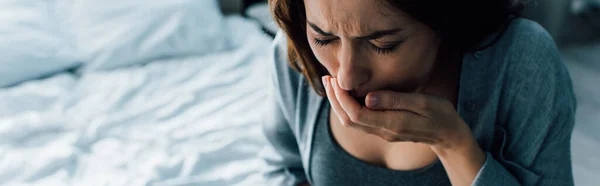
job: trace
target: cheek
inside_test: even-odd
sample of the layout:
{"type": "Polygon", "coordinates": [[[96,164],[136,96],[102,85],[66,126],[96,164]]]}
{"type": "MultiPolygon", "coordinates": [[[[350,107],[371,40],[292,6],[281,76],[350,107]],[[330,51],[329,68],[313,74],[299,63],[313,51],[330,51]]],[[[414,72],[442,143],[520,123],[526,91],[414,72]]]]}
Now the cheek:
{"type": "MultiPolygon", "coordinates": [[[[376,75],[386,76],[382,78],[392,79],[405,76],[413,71],[414,71],[413,66],[413,60],[410,52],[403,48],[399,48],[394,54],[390,55],[385,55],[373,54],[369,57],[373,62],[371,65],[376,75]]],[[[406,47],[402,46],[405,48],[410,48],[406,47]]]]}
{"type": "Polygon", "coordinates": [[[405,42],[394,55],[383,56],[375,54],[371,58],[376,62],[372,64],[374,71],[373,75],[376,80],[386,84],[392,84],[405,83],[405,81],[412,81],[416,79],[421,79],[429,74],[435,61],[435,49],[431,49],[431,45],[422,43],[405,42]]]}
{"type": "Polygon", "coordinates": [[[330,74],[334,74],[337,72],[338,64],[338,63],[334,55],[333,56],[334,53],[332,49],[329,49],[332,47],[320,47],[313,44],[310,44],[311,50],[320,64],[326,68],[330,74]]]}
{"type": "Polygon", "coordinates": [[[436,59],[437,53],[437,49],[430,40],[424,39],[422,40],[416,40],[412,42],[406,44],[399,53],[397,57],[398,61],[396,68],[392,68],[412,77],[417,77],[426,74],[430,71],[434,64],[436,59]]]}

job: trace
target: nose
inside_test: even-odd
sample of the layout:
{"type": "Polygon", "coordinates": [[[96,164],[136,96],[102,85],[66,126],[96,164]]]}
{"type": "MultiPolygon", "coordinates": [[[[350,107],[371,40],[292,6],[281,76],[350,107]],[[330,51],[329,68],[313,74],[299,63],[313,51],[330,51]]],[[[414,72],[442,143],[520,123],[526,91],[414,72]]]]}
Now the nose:
{"type": "Polygon", "coordinates": [[[361,53],[359,48],[353,46],[349,44],[343,45],[338,53],[338,68],[337,75],[338,83],[342,89],[348,91],[356,89],[368,81],[370,77],[370,72],[365,59],[361,53]]]}

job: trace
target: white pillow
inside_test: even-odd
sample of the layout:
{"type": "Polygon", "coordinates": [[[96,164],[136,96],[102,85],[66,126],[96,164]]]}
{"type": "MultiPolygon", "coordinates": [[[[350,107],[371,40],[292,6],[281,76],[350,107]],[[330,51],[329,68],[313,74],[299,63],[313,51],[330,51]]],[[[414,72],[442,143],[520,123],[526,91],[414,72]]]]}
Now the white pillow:
{"type": "Polygon", "coordinates": [[[45,76],[55,72],[61,71],[78,65],[73,49],[60,33],[56,21],[52,15],[52,5],[50,1],[32,0],[0,0],[0,87],[3,87],[16,84],[20,82],[45,76]]]}
{"type": "Polygon", "coordinates": [[[81,57],[85,64],[84,71],[91,71],[111,69],[131,65],[145,63],[155,59],[174,56],[199,55],[220,51],[226,48],[225,36],[222,32],[222,17],[217,0],[60,0],[57,10],[63,10],[63,26],[73,38],[81,57]]]}

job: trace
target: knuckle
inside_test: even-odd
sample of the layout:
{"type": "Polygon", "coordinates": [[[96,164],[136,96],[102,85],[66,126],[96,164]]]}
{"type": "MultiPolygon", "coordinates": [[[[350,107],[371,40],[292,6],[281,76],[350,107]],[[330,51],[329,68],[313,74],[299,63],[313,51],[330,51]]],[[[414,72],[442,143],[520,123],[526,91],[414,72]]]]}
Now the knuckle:
{"type": "Polygon", "coordinates": [[[368,134],[372,134],[376,135],[376,131],[375,133],[374,130],[371,129],[357,124],[352,126],[357,129],[358,129],[358,130],[368,134]]]}
{"type": "Polygon", "coordinates": [[[394,100],[390,101],[390,106],[393,108],[402,108],[403,105],[402,104],[400,100],[398,99],[392,99],[394,100]]]}
{"type": "Polygon", "coordinates": [[[392,136],[387,130],[383,128],[379,128],[377,131],[377,135],[379,136],[386,141],[390,142],[394,142],[396,139],[393,134],[392,136]]]}
{"type": "Polygon", "coordinates": [[[401,134],[406,132],[406,131],[405,127],[403,127],[399,125],[398,126],[394,128],[393,132],[397,134],[401,134]]]}
{"type": "Polygon", "coordinates": [[[382,135],[382,138],[388,142],[395,142],[396,140],[397,139],[393,136],[389,135],[382,135]]]}
{"type": "Polygon", "coordinates": [[[346,119],[348,118],[344,119],[343,119],[340,121],[342,125],[347,126],[349,126],[352,122],[351,123],[350,119],[346,119]]]}
{"type": "Polygon", "coordinates": [[[390,106],[394,108],[401,108],[403,107],[403,103],[402,98],[396,95],[395,95],[388,97],[388,101],[383,102],[385,103],[386,102],[390,104],[389,106],[390,106]]]}
{"type": "Polygon", "coordinates": [[[417,104],[419,108],[426,109],[430,107],[430,102],[428,100],[424,95],[419,95],[417,100],[417,104]]]}
{"type": "Polygon", "coordinates": [[[359,129],[368,134],[376,135],[379,135],[377,131],[371,129],[365,128],[363,128],[359,129]]]}
{"type": "Polygon", "coordinates": [[[407,118],[406,114],[404,113],[406,112],[398,112],[397,115],[396,122],[399,123],[404,123],[407,118]]]}
{"type": "Polygon", "coordinates": [[[391,126],[392,131],[398,134],[405,132],[405,127],[403,127],[403,123],[405,123],[407,118],[405,114],[401,113],[399,113],[397,120],[394,125],[391,126]]]}
{"type": "Polygon", "coordinates": [[[349,115],[349,120],[350,122],[359,123],[360,119],[361,119],[359,114],[353,114],[349,115]]]}
{"type": "Polygon", "coordinates": [[[401,124],[399,125],[397,125],[397,126],[394,130],[393,132],[397,135],[405,134],[409,133],[409,131],[408,127],[404,126],[401,124]]]}

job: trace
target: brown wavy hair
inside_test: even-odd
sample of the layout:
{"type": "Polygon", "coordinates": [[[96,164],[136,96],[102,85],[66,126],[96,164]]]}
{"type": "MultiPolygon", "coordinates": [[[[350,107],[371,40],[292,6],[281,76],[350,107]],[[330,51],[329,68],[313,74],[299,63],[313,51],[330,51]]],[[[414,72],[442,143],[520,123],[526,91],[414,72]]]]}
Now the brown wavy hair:
{"type": "MultiPolygon", "coordinates": [[[[473,51],[481,50],[486,47],[479,46],[480,42],[488,36],[507,26],[512,17],[518,16],[525,5],[517,0],[465,0],[459,1],[437,0],[379,0],[387,6],[405,12],[413,18],[425,24],[438,34],[445,46],[451,46],[455,51],[463,53],[473,51]]],[[[303,74],[318,95],[324,96],[325,92],[320,77],[328,74],[327,70],[320,64],[310,49],[306,33],[306,20],[304,0],[269,0],[270,11],[278,25],[287,36],[288,57],[291,68],[303,74]]]]}

